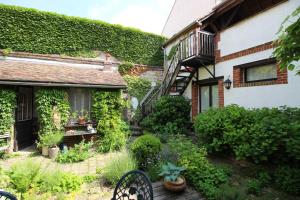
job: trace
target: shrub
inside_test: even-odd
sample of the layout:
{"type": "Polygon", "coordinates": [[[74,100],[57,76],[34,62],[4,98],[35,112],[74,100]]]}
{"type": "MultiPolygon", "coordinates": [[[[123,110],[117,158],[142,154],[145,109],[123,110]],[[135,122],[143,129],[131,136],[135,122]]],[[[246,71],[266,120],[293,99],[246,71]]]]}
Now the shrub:
{"type": "Polygon", "coordinates": [[[121,153],[117,153],[110,159],[108,161],[105,165],[104,169],[100,172],[102,175],[107,181],[113,185],[117,185],[116,184],[123,175],[129,171],[137,169],[137,163],[134,157],[127,152],[128,151],[123,150],[121,153]]]}
{"type": "Polygon", "coordinates": [[[300,109],[283,107],[279,108],[267,108],[247,110],[234,104],[223,108],[210,109],[205,113],[199,114],[196,118],[194,127],[197,135],[203,144],[208,148],[209,152],[227,152],[234,153],[237,159],[250,159],[257,163],[265,161],[298,162],[300,151],[299,147],[300,143],[300,109]]]}
{"type": "Polygon", "coordinates": [[[128,88],[128,93],[129,93],[131,97],[135,97],[138,99],[139,103],[142,99],[147,93],[151,88],[151,83],[150,81],[140,77],[136,76],[125,75],[124,77],[123,77],[127,84],[128,88]]]}
{"type": "Polygon", "coordinates": [[[168,144],[173,151],[177,153],[179,158],[178,161],[178,165],[182,166],[186,168],[185,175],[189,183],[190,183],[208,199],[214,199],[215,195],[216,195],[217,187],[221,184],[226,182],[228,178],[227,174],[223,170],[216,167],[209,163],[206,157],[208,152],[203,148],[199,148],[193,144],[190,140],[184,137],[177,137],[169,140],[168,144]]]}
{"type": "Polygon", "coordinates": [[[136,29],[123,27],[119,25],[114,25],[100,21],[62,15],[14,6],[0,4],[0,49],[11,48],[14,50],[48,54],[75,54],[79,51],[83,51],[98,50],[111,53],[114,56],[122,60],[157,66],[162,66],[163,60],[163,53],[161,49],[161,44],[165,41],[164,37],[140,31],[136,29]]]}
{"type": "Polygon", "coordinates": [[[91,183],[95,181],[99,178],[98,175],[90,175],[92,174],[83,176],[83,181],[86,183],[91,183]]]}
{"type": "Polygon", "coordinates": [[[8,187],[10,183],[10,179],[9,177],[1,167],[0,168],[0,188],[1,188],[3,189],[8,187]]]}
{"type": "Polygon", "coordinates": [[[226,184],[222,184],[218,189],[216,193],[215,199],[218,200],[243,200],[247,199],[247,198],[246,194],[242,191],[241,192],[241,188],[233,186],[226,184]]]}
{"type": "Polygon", "coordinates": [[[38,181],[40,180],[41,172],[41,165],[30,160],[25,161],[27,162],[20,162],[13,165],[10,169],[8,173],[8,175],[11,181],[11,183],[14,189],[18,192],[22,194],[26,192],[31,188],[37,185],[38,181]]]}
{"type": "Polygon", "coordinates": [[[157,163],[159,159],[159,155],[161,151],[162,147],[162,145],[159,139],[153,135],[148,134],[139,137],[132,143],[130,147],[131,151],[136,159],[140,168],[142,169],[146,169],[151,166],[157,163]]]}
{"type": "Polygon", "coordinates": [[[300,171],[299,167],[281,166],[275,171],[274,175],[275,183],[276,187],[283,191],[293,194],[298,195],[300,194],[300,171]]]}
{"type": "Polygon", "coordinates": [[[91,150],[92,144],[91,142],[87,143],[86,144],[83,140],[81,143],[77,144],[75,144],[73,148],[69,148],[71,149],[65,151],[65,150],[59,153],[56,159],[57,162],[62,163],[71,163],[83,161],[87,159],[92,156],[91,150]]]}
{"type": "Polygon", "coordinates": [[[121,75],[124,75],[129,73],[130,71],[134,66],[134,64],[130,62],[125,62],[123,63],[118,66],[118,70],[121,75]]]}
{"type": "Polygon", "coordinates": [[[149,131],[159,135],[160,136],[166,134],[176,134],[185,133],[189,127],[190,123],[190,101],[185,98],[181,96],[162,96],[155,104],[152,113],[147,116],[141,123],[144,128],[149,131]]]}
{"type": "Polygon", "coordinates": [[[146,173],[152,182],[155,182],[160,180],[161,178],[161,176],[159,175],[161,168],[163,164],[162,162],[157,162],[159,163],[156,163],[152,165],[147,168],[146,173]]]}
{"type": "Polygon", "coordinates": [[[262,191],[262,184],[259,180],[255,179],[251,179],[247,181],[247,193],[251,194],[260,195],[262,191]]]}
{"type": "Polygon", "coordinates": [[[68,173],[57,170],[57,171],[50,172],[46,173],[41,177],[41,181],[39,185],[39,188],[41,192],[61,193],[68,193],[72,192],[77,191],[79,190],[83,182],[82,178],[80,176],[70,173],[68,173]]]}

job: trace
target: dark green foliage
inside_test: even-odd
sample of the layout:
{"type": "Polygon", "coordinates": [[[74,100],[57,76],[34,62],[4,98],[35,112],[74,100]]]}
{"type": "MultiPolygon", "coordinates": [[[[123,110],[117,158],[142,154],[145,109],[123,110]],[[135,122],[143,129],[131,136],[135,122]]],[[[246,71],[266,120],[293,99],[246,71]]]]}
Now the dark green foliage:
{"type": "Polygon", "coordinates": [[[93,103],[92,108],[92,113],[93,117],[97,122],[97,131],[99,135],[99,139],[97,143],[99,152],[105,152],[117,150],[121,149],[126,143],[128,132],[128,125],[121,119],[121,114],[125,105],[124,101],[121,97],[121,90],[113,90],[109,91],[103,90],[94,90],[92,94],[93,103]]]}
{"type": "Polygon", "coordinates": [[[118,66],[118,70],[121,75],[125,75],[129,73],[132,68],[134,67],[134,64],[130,62],[125,62],[123,63],[118,66]]]}
{"type": "Polygon", "coordinates": [[[85,143],[83,140],[81,143],[77,144],[75,144],[75,146],[66,151],[60,152],[56,159],[57,162],[62,163],[71,163],[83,161],[87,159],[92,156],[91,147],[92,147],[92,143],[85,143]]]}
{"type": "Polygon", "coordinates": [[[247,193],[251,194],[260,195],[262,191],[262,184],[259,180],[255,179],[250,179],[252,180],[248,180],[247,185],[247,193]]]}
{"type": "Polygon", "coordinates": [[[235,105],[231,105],[224,108],[211,109],[205,113],[198,115],[195,121],[195,130],[202,143],[207,147],[210,152],[232,152],[239,159],[250,159],[256,162],[270,161],[279,162],[298,162],[300,157],[300,109],[283,107],[270,109],[266,108],[249,110],[235,105]]]}
{"type": "Polygon", "coordinates": [[[280,166],[275,172],[274,174],[275,180],[275,184],[277,188],[291,194],[300,195],[300,171],[299,166],[297,167],[284,166],[280,166]]]}
{"type": "Polygon", "coordinates": [[[156,134],[161,137],[165,141],[164,136],[167,134],[181,134],[186,132],[189,126],[190,122],[190,101],[185,98],[181,96],[163,96],[155,103],[153,112],[146,117],[142,122],[142,126],[147,130],[156,134]]]}
{"type": "Polygon", "coordinates": [[[232,186],[228,184],[222,184],[219,188],[216,193],[216,195],[215,199],[218,200],[243,200],[247,199],[247,197],[245,193],[238,187],[232,186]]]}
{"type": "Polygon", "coordinates": [[[214,199],[217,191],[217,187],[221,184],[227,182],[228,176],[223,169],[218,168],[214,166],[208,161],[207,156],[206,150],[203,148],[199,148],[193,144],[190,140],[184,137],[177,137],[169,140],[168,144],[173,151],[177,153],[179,158],[178,161],[178,165],[182,166],[186,168],[186,170],[184,174],[190,184],[192,185],[199,191],[208,199],[214,199]]]}
{"type": "Polygon", "coordinates": [[[150,81],[137,76],[134,76],[126,75],[123,77],[126,82],[127,82],[128,90],[129,93],[131,97],[136,97],[139,101],[139,103],[142,99],[147,93],[151,88],[151,83],[150,81]]]}
{"type": "Polygon", "coordinates": [[[153,135],[148,134],[139,137],[131,144],[130,149],[137,161],[140,168],[142,169],[146,169],[153,165],[155,165],[159,160],[160,154],[162,147],[162,145],[159,139],[153,135]]]}
{"type": "MultiPolygon", "coordinates": [[[[299,33],[300,27],[300,16],[299,18],[300,10],[300,5],[294,12],[285,19],[278,33],[280,34],[278,40],[277,42],[276,40],[276,47],[273,54],[276,57],[280,64],[280,69],[284,69],[288,68],[290,70],[294,70],[296,66],[295,67],[295,62],[299,61],[300,59],[300,31],[299,33]],[[290,24],[287,26],[285,25],[290,24]]],[[[297,74],[300,75],[300,70],[297,70],[297,74]]]]}
{"type": "Polygon", "coordinates": [[[159,162],[155,164],[147,168],[147,169],[146,173],[152,182],[155,182],[160,180],[162,178],[159,175],[161,168],[163,164],[162,162],[159,162]]]}
{"type": "Polygon", "coordinates": [[[40,88],[35,94],[36,109],[38,116],[40,127],[40,133],[44,134],[45,133],[49,132],[53,132],[57,130],[63,130],[64,126],[67,122],[69,118],[70,112],[70,106],[68,101],[68,97],[66,89],[58,88],[40,88]],[[55,109],[60,115],[60,124],[56,124],[53,119],[53,113],[55,109]]]}
{"type": "Polygon", "coordinates": [[[13,124],[14,124],[14,110],[16,107],[16,93],[15,91],[10,89],[0,88],[0,135],[7,133],[11,133],[11,129],[13,124]]]}
{"type": "Polygon", "coordinates": [[[126,28],[119,25],[114,25],[99,21],[61,15],[53,13],[38,11],[38,10],[0,4],[0,49],[11,48],[16,51],[22,51],[38,53],[55,54],[71,54],[75,52],[81,51],[98,50],[110,53],[121,60],[157,66],[161,66],[163,62],[163,54],[160,46],[166,39],[160,36],[144,32],[131,28],[126,28]]]}

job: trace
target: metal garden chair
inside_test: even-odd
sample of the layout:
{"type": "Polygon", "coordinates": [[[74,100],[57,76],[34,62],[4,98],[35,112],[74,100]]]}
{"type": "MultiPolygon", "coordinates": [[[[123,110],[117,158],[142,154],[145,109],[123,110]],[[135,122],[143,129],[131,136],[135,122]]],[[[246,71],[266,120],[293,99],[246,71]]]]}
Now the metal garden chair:
{"type": "Polygon", "coordinates": [[[117,184],[115,189],[114,191],[113,198],[110,200],[153,200],[153,190],[151,182],[145,173],[139,170],[133,170],[123,175],[117,184]]]}
{"type": "Polygon", "coordinates": [[[3,191],[0,190],[0,200],[17,200],[17,198],[13,195],[7,192],[3,191]]]}

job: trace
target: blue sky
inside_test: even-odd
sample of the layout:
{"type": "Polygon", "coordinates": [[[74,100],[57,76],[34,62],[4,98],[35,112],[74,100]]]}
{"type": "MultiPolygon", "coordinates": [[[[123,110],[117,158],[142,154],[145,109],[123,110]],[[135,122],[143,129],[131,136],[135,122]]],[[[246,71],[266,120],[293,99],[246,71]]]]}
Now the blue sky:
{"type": "Polygon", "coordinates": [[[145,31],[160,34],[162,30],[173,4],[175,0],[0,0],[0,3],[14,5],[16,5],[48,11],[74,16],[78,16],[93,19],[97,19],[111,23],[134,27],[145,31]]]}

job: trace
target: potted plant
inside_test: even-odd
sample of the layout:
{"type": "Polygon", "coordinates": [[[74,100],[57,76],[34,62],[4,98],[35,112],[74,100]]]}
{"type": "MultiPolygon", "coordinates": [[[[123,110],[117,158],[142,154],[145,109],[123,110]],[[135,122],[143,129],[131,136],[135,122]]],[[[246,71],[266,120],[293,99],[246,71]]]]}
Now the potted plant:
{"type": "Polygon", "coordinates": [[[83,125],[85,124],[88,119],[89,114],[88,111],[83,110],[79,113],[81,114],[78,114],[78,124],[83,125]]]}
{"type": "Polygon", "coordinates": [[[42,155],[44,156],[48,156],[49,155],[48,153],[49,145],[48,147],[49,139],[49,134],[39,133],[39,141],[37,142],[37,146],[39,149],[40,147],[42,151],[42,155]]]}
{"type": "Polygon", "coordinates": [[[182,167],[179,167],[173,164],[168,162],[168,163],[162,166],[160,176],[164,177],[164,187],[168,190],[174,192],[180,192],[185,190],[186,186],[186,182],[185,178],[180,174],[186,169],[182,167]]]}
{"type": "Polygon", "coordinates": [[[51,159],[55,159],[57,157],[59,150],[58,146],[57,145],[62,141],[63,137],[63,133],[59,131],[55,131],[57,132],[50,133],[49,136],[48,144],[49,146],[49,156],[51,159]]]}

